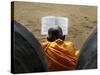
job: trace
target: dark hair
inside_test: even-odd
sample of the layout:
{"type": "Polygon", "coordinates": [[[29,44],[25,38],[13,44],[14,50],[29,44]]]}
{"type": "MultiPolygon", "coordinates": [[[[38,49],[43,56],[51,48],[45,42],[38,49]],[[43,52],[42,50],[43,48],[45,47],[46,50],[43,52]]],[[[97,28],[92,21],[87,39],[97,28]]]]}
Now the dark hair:
{"type": "Polygon", "coordinates": [[[64,36],[61,28],[62,27],[56,26],[54,27],[52,27],[48,29],[48,35],[47,40],[51,42],[52,42],[58,39],[64,40],[65,38],[65,34],[64,36]]]}

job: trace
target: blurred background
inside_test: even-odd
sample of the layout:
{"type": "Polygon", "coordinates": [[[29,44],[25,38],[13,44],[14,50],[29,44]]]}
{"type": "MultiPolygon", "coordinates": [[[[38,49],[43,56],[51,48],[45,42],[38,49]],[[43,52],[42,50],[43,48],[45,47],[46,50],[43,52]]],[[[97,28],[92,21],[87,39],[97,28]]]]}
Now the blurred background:
{"type": "Polygon", "coordinates": [[[40,42],[41,43],[45,41],[46,41],[47,36],[45,36],[41,35],[41,18],[44,16],[57,16],[68,17],[69,21],[68,31],[68,35],[66,37],[65,41],[72,41],[78,49],[80,49],[90,34],[96,29],[97,25],[97,7],[95,6],[90,6],[76,5],[72,5],[60,4],[56,4],[42,3],[26,2],[14,2],[14,20],[15,20],[20,23],[25,27],[31,32],[35,35],[35,36],[40,42]]]}

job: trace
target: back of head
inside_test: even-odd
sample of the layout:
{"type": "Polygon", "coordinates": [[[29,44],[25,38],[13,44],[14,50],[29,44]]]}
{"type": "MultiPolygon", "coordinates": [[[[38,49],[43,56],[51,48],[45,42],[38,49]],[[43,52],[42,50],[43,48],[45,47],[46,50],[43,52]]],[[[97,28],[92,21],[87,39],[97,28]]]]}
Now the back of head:
{"type": "Polygon", "coordinates": [[[48,41],[52,42],[58,39],[64,40],[65,38],[65,34],[64,36],[62,30],[59,26],[55,26],[48,29],[48,38],[47,36],[48,41]]]}

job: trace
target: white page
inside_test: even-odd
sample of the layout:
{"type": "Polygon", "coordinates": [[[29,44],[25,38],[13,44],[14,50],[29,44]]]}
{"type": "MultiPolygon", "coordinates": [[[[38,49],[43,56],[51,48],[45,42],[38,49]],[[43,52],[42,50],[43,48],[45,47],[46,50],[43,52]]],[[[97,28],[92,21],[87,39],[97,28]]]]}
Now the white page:
{"type": "Polygon", "coordinates": [[[58,25],[62,28],[63,34],[63,35],[67,35],[68,33],[68,18],[64,17],[56,17],[56,25],[58,25]]]}
{"type": "Polygon", "coordinates": [[[48,35],[48,29],[56,25],[60,26],[62,29],[64,35],[67,35],[68,33],[68,21],[67,17],[62,17],[48,16],[44,16],[46,17],[42,17],[41,23],[42,25],[41,34],[44,35],[48,35]]]}
{"type": "Polygon", "coordinates": [[[48,35],[48,29],[55,25],[55,16],[45,16],[47,17],[42,17],[42,21],[41,19],[42,23],[41,21],[42,25],[42,29],[41,34],[44,35],[48,35]]]}

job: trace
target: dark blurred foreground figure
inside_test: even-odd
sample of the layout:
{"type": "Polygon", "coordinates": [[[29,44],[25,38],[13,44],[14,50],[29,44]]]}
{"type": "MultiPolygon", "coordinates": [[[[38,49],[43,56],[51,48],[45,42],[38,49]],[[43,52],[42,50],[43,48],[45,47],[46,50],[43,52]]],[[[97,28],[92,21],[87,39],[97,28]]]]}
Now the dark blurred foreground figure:
{"type": "Polygon", "coordinates": [[[68,41],[65,42],[64,39],[65,39],[65,35],[63,35],[62,29],[60,27],[56,26],[54,27],[53,27],[48,30],[48,34],[47,41],[43,43],[43,48],[47,57],[48,63],[48,70],[51,71],[57,71],[70,70],[74,70],[76,65],[77,57],[78,59],[79,50],[77,50],[72,42],[68,41]]]}
{"type": "Polygon", "coordinates": [[[11,72],[15,74],[18,73],[25,73],[40,72],[47,72],[48,70],[47,63],[45,57],[44,52],[40,44],[34,36],[24,27],[20,24],[15,21],[12,21],[11,26],[12,30],[11,28],[11,41],[12,39],[11,43],[12,47],[11,54],[11,72]]]}
{"type": "Polygon", "coordinates": [[[87,40],[84,44],[80,52],[80,53],[77,64],[76,69],[79,69],[77,70],[82,69],[96,69],[97,67],[97,31],[94,31],[87,40]]]}

